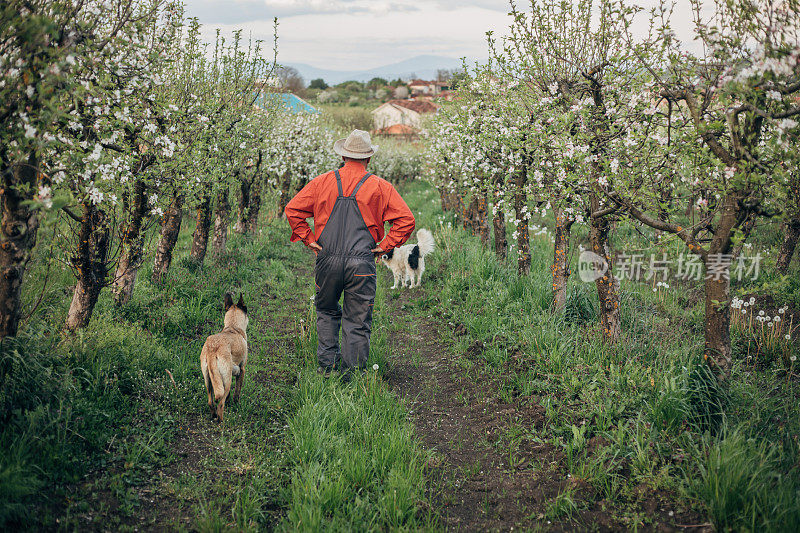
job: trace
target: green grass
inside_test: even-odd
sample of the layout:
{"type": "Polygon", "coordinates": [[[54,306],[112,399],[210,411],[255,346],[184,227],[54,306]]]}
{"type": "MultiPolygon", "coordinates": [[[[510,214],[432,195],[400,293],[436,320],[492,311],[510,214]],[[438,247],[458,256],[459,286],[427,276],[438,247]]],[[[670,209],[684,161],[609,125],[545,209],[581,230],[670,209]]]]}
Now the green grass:
{"type": "Polygon", "coordinates": [[[420,510],[426,483],[423,470],[426,457],[414,440],[413,430],[396,398],[383,386],[375,374],[360,377],[347,387],[325,382],[309,368],[301,379],[298,411],[289,424],[293,445],[288,457],[292,468],[289,506],[283,527],[287,531],[334,531],[402,529],[416,530],[431,522],[431,517],[420,510]]]}
{"type": "Polygon", "coordinates": [[[767,441],[745,436],[737,430],[733,430],[714,440],[704,439],[695,451],[698,456],[698,477],[689,483],[691,493],[706,503],[712,521],[721,530],[754,530],[793,531],[800,523],[800,510],[797,502],[798,492],[795,480],[788,476],[780,463],[780,448],[771,445],[767,441]]]}
{"type": "MultiPolygon", "coordinates": [[[[622,282],[623,338],[613,347],[600,342],[595,287],[571,278],[565,313],[556,316],[549,311],[552,243],[547,233],[532,237],[532,274],[518,278],[513,254],[504,264],[440,212],[437,192],[423,182],[405,184],[403,193],[420,226],[434,230],[438,249],[427,261],[423,295],[407,304],[405,315],[388,317],[383,286],[379,285],[370,362],[380,366],[346,385],[316,374],[310,276],[311,258],[299,245],[288,246],[283,223],[266,224],[258,237],[231,237],[228,253],[199,269],[187,261],[191,223],[183,230],[168,279],[159,287],[149,281],[151,257],[144,264],[130,305],[118,309],[104,290],[89,327],[73,336],[63,336],[62,326],[74,282],[44,244],[37,253],[25,285],[25,314],[42,298],[16,339],[3,341],[0,366],[0,523],[5,528],[232,530],[428,530],[440,527],[424,471],[430,455],[422,449],[402,406],[380,377],[392,363],[389,336],[422,320],[438,321],[456,370],[491,387],[488,393],[507,403],[544,408],[542,427],[507,426],[496,445],[512,468],[538,468],[518,460],[523,444],[551,444],[563,457],[553,472],[587,483],[591,490],[565,488],[543,505],[542,516],[557,523],[589,528],[581,514],[601,504],[630,528],[654,526],[658,518],[641,510],[642,490],[668,494],[675,513],[698,511],[719,530],[795,531],[800,521],[800,419],[797,414],[798,381],[784,372],[780,356],[754,366],[746,358],[747,335],[734,330],[734,368],[728,387],[719,388],[702,361],[702,304],[695,284],[683,284],[655,294],[649,284],[622,282]],[[221,328],[221,302],[224,291],[243,292],[251,312],[250,365],[241,403],[228,408],[222,428],[209,420],[198,363],[203,338],[221,328]],[[450,334],[457,324],[467,335],[450,334]],[[468,351],[479,340],[486,349],[468,351]]],[[[735,285],[736,293],[768,295],[780,303],[800,303],[800,275],[774,276],[767,253],[762,278],[735,285]]],[[[639,229],[620,222],[615,234],[616,247],[681,253],[677,242],[656,247],[639,229]]],[[[767,225],[754,234],[753,249],[774,250],[777,229],[767,225]]],[[[584,230],[576,225],[573,243],[585,242],[584,230]]],[[[54,227],[42,229],[42,242],[47,244],[54,227]]]]}
{"type": "Polygon", "coordinates": [[[573,498],[573,490],[567,489],[558,494],[553,501],[548,504],[544,517],[548,520],[552,521],[566,518],[567,519],[571,518],[577,510],[577,505],[573,498]]]}
{"type": "Polygon", "coordinates": [[[321,104],[315,100],[310,103],[319,108],[322,112],[324,118],[328,124],[338,130],[348,133],[354,129],[361,129],[367,131],[374,129],[373,120],[371,111],[378,107],[383,102],[375,102],[373,106],[372,104],[351,106],[346,104],[321,104]]]}
{"type": "MultiPolygon", "coordinates": [[[[650,284],[622,281],[623,336],[618,344],[609,347],[600,341],[595,287],[571,276],[565,313],[557,316],[550,312],[550,267],[554,247],[549,233],[533,236],[531,275],[518,278],[513,250],[506,264],[459,227],[452,215],[440,213],[436,191],[421,183],[406,188],[405,198],[418,217],[418,227],[434,227],[439,250],[427,262],[427,285],[437,287],[432,292],[434,312],[452,324],[461,324],[468,334],[447,336],[443,342],[453,344],[453,356],[467,374],[498,384],[488,393],[518,405],[539,404],[546,409],[545,427],[525,437],[535,443],[552,442],[565,451],[560,470],[589,483],[594,490],[588,500],[612,508],[616,518],[632,527],[653,525],[654,517],[636,510],[638,488],[643,485],[672,494],[676,508],[700,510],[719,530],[748,530],[791,531],[800,526],[800,424],[796,402],[800,389],[797,378],[787,378],[779,363],[755,371],[742,358],[736,359],[729,387],[719,387],[702,360],[702,311],[701,285],[684,284],[654,293],[650,284]],[[468,355],[468,347],[479,340],[487,347],[480,355],[468,355]],[[588,450],[584,442],[596,437],[603,444],[588,450]],[[517,349],[523,354],[512,362],[509,354],[517,349]]],[[[747,280],[735,285],[734,292],[768,294],[780,303],[796,302],[800,296],[800,283],[769,272],[775,245],[774,228],[767,226],[754,235],[752,248],[764,250],[763,276],[756,282],[747,280]]],[[[656,247],[643,230],[621,222],[613,238],[617,247],[677,255],[683,251],[675,241],[656,247]]],[[[547,507],[546,516],[579,521],[576,495],[564,491],[547,507]]],[[[585,228],[574,227],[572,263],[578,243],[586,244],[585,228]]],[[[533,223],[552,226],[547,218],[533,223]]]]}

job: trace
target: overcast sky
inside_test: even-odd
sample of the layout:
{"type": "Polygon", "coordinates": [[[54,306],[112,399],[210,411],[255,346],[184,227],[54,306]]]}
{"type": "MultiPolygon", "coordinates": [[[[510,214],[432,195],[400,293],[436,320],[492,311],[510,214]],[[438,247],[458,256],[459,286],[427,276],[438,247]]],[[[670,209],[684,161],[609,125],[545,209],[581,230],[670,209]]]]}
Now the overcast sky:
{"type": "MultiPolygon", "coordinates": [[[[441,55],[455,58],[486,59],[486,31],[494,31],[497,36],[506,35],[509,22],[507,0],[186,0],[188,16],[197,16],[203,25],[206,38],[210,42],[217,28],[226,33],[240,27],[255,38],[266,40],[271,46],[273,17],[279,17],[279,61],[285,63],[306,63],[316,67],[340,70],[360,70],[382,66],[423,54],[441,55]]],[[[675,16],[675,28],[682,37],[689,37],[690,20],[686,8],[687,0],[677,0],[682,4],[675,16]]],[[[654,0],[644,0],[642,4],[652,4],[654,0]]],[[[525,0],[519,0],[518,6],[525,6],[525,0]]]]}

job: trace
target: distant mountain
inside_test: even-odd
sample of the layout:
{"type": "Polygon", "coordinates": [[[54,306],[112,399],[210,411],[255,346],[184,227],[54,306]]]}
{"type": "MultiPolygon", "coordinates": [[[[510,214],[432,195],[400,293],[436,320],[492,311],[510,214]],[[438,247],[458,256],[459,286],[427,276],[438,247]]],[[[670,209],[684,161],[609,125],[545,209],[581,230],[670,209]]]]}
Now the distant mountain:
{"type": "Polygon", "coordinates": [[[403,61],[367,70],[343,71],[317,68],[310,65],[299,63],[289,63],[285,65],[296,68],[307,84],[313,79],[322,78],[327,84],[332,85],[351,80],[366,82],[375,77],[380,77],[390,81],[399,77],[404,79],[412,76],[423,79],[434,79],[438,69],[451,69],[460,68],[462,64],[460,59],[442,56],[428,55],[421,55],[403,61]]]}

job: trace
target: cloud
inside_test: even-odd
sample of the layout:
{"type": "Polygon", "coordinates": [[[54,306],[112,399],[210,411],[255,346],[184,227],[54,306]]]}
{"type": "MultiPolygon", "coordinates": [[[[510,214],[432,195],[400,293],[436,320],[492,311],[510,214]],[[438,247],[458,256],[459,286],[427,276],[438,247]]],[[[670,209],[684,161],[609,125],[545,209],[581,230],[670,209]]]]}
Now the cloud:
{"type": "MultiPolygon", "coordinates": [[[[272,38],[272,17],[279,17],[279,61],[285,63],[305,63],[316,67],[340,70],[368,69],[404,60],[420,54],[429,54],[476,59],[487,58],[486,31],[492,31],[498,40],[509,33],[509,5],[505,0],[207,0],[187,0],[187,14],[200,17],[206,41],[213,42],[216,29],[228,36],[235,29],[244,29],[244,35],[263,40],[271,48],[272,38]]],[[[673,26],[689,50],[694,48],[691,15],[688,5],[679,4],[673,16],[673,26]]],[[[643,16],[634,29],[636,37],[642,37],[648,28],[643,16]]],[[[655,6],[659,0],[640,0],[646,9],[655,6]]],[[[708,13],[709,0],[704,0],[704,13],[708,13]]],[[[525,10],[524,2],[519,2],[520,9],[525,10]]]]}
{"type": "Polygon", "coordinates": [[[366,13],[389,15],[397,13],[421,11],[423,5],[431,6],[442,11],[456,11],[474,7],[504,13],[509,12],[509,4],[507,0],[435,0],[422,3],[417,0],[185,0],[188,15],[197,17],[202,23],[229,24],[241,23],[259,20],[317,14],[347,14],[356,15],[366,13]]]}
{"type": "Polygon", "coordinates": [[[408,0],[387,1],[347,0],[186,0],[187,15],[198,17],[201,23],[226,24],[237,24],[260,20],[271,20],[275,17],[282,18],[308,15],[329,14],[340,14],[357,15],[367,13],[387,14],[420,10],[418,3],[408,0]]]}
{"type": "Polygon", "coordinates": [[[431,3],[445,9],[453,10],[468,7],[476,7],[506,13],[510,11],[510,5],[508,0],[437,0],[431,3]]]}
{"type": "MultiPolygon", "coordinates": [[[[355,14],[349,12],[304,14],[279,18],[279,61],[286,63],[306,63],[314,66],[342,70],[372,68],[404,60],[419,54],[434,54],[458,58],[465,56],[471,58],[486,57],[485,32],[492,30],[502,34],[508,26],[509,19],[504,12],[476,7],[466,7],[455,10],[442,8],[434,4],[421,4],[414,10],[396,10],[386,13],[375,9],[355,14]]],[[[212,40],[216,28],[229,35],[236,28],[244,29],[244,35],[272,43],[272,25],[270,20],[252,19],[246,22],[205,24],[203,30],[206,40],[212,40]]]]}

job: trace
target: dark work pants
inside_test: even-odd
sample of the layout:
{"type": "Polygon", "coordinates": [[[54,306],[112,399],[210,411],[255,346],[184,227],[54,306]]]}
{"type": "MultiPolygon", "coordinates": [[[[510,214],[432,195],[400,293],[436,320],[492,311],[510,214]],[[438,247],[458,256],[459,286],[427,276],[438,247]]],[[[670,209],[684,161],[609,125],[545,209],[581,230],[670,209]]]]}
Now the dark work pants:
{"type": "Polygon", "coordinates": [[[376,266],[372,256],[334,255],[326,255],[322,253],[317,259],[315,272],[318,345],[317,355],[320,366],[325,369],[337,367],[345,370],[365,368],[368,359],[372,317],[376,288],[376,266]],[[340,325],[342,332],[341,351],[339,347],[339,337],[340,325]],[[343,292],[343,307],[338,303],[343,292]]]}

